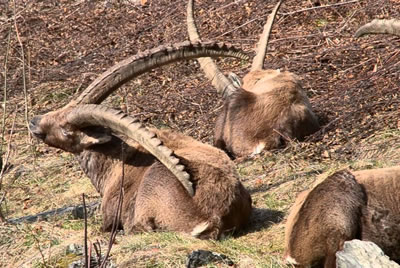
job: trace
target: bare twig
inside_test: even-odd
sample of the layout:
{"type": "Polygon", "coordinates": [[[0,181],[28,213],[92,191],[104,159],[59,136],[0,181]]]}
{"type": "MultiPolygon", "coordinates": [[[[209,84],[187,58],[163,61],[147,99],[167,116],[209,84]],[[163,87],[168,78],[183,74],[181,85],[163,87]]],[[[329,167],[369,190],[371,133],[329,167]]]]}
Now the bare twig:
{"type": "Polygon", "coordinates": [[[43,262],[43,264],[45,267],[49,267],[47,263],[44,255],[40,246],[40,242],[33,230],[30,227],[29,229],[30,231],[32,236],[34,239],[40,254],[43,262]]]}
{"type": "MultiPolygon", "coordinates": [[[[232,5],[238,4],[246,0],[237,0],[235,1],[230,3],[216,9],[215,10],[214,12],[216,12],[220,10],[224,9],[232,5]]],[[[247,0],[246,1],[247,3],[247,0]]]]}
{"type": "Polygon", "coordinates": [[[351,1],[338,3],[327,5],[321,6],[317,6],[309,8],[302,9],[291,12],[283,13],[279,13],[277,14],[281,15],[285,16],[290,15],[307,11],[312,10],[326,8],[337,6],[338,6],[355,3],[361,1],[359,0],[353,0],[351,1]]]}
{"type": "Polygon", "coordinates": [[[98,240],[94,243],[93,244],[94,248],[97,258],[97,263],[101,263],[101,246],[99,240],[98,240]]]}
{"type": "MultiPolygon", "coordinates": [[[[49,260],[51,260],[52,253],[51,248],[52,250],[52,239],[49,239],[48,255],[47,255],[49,260]]],[[[55,226],[53,223],[52,225],[50,237],[53,237],[55,226]]]]}
{"type": "Polygon", "coordinates": [[[88,268],[92,267],[91,266],[91,262],[92,250],[92,244],[89,240],[88,258],[87,265],[88,268]]]}
{"type": "Polygon", "coordinates": [[[25,56],[24,47],[20,37],[20,34],[17,26],[16,13],[16,2],[15,0],[13,1],[14,15],[14,26],[19,44],[21,48],[22,65],[22,69],[23,75],[22,74],[23,83],[23,87],[25,106],[25,120],[28,131],[28,144],[32,143],[31,142],[31,135],[29,129],[28,107],[28,100],[26,80],[25,60],[25,56]]]}
{"type": "Polygon", "coordinates": [[[10,48],[11,38],[11,27],[10,27],[8,35],[7,47],[6,52],[4,64],[4,79],[3,98],[3,108],[2,127],[1,136],[0,153],[0,157],[2,156],[2,152],[4,144],[5,128],[6,115],[7,95],[7,82],[8,62],[8,57],[10,48]]]}
{"type": "Polygon", "coordinates": [[[124,158],[125,156],[123,143],[121,146],[122,172],[121,180],[120,189],[118,200],[117,210],[113,223],[111,234],[110,236],[108,249],[104,258],[100,266],[100,268],[105,268],[107,263],[112,246],[115,240],[116,235],[118,230],[118,227],[122,209],[122,206],[124,191],[123,187],[124,183],[124,178],[125,174],[124,169],[125,167],[124,162],[125,162],[124,158]]]}
{"type": "MultiPolygon", "coordinates": [[[[282,15],[285,16],[294,14],[307,11],[316,9],[327,8],[331,7],[338,6],[355,3],[361,1],[359,0],[354,0],[346,2],[333,4],[323,6],[319,6],[315,7],[302,9],[295,11],[291,12],[283,13],[278,12],[278,15],[282,15]]],[[[265,15],[257,18],[252,19],[246,22],[245,23],[234,28],[215,37],[218,38],[224,36],[241,28],[245,26],[250,23],[254,22],[254,21],[263,19],[269,15],[265,15]]]]}
{"type": "Polygon", "coordinates": [[[82,197],[83,202],[84,218],[84,252],[85,258],[84,265],[85,263],[85,268],[89,268],[88,251],[87,240],[88,242],[87,231],[87,214],[85,198],[85,194],[83,192],[82,197]]]}
{"type": "Polygon", "coordinates": [[[224,36],[241,28],[247,25],[248,24],[260,19],[262,19],[268,16],[266,15],[264,16],[263,16],[256,18],[250,20],[241,25],[238,26],[216,37],[216,38],[224,36]]]}
{"type": "MultiPolygon", "coordinates": [[[[16,112],[14,113],[14,114],[11,131],[10,131],[7,149],[6,156],[5,156],[3,164],[0,170],[0,190],[2,190],[2,186],[4,175],[5,170],[8,163],[11,152],[11,146],[13,134],[14,132],[16,117],[17,112],[16,112]]],[[[2,199],[0,202],[0,221],[2,222],[6,221],[5,217],[3,214],[1,207],[1,205],[4,200],[4,198],[2,198],[2,199]]],[[[6,191],[4,191],[4,196],[6,195],[6,191]]],[[[16,110],[17,111],[17,107],[16,106],[16,110]]]]}

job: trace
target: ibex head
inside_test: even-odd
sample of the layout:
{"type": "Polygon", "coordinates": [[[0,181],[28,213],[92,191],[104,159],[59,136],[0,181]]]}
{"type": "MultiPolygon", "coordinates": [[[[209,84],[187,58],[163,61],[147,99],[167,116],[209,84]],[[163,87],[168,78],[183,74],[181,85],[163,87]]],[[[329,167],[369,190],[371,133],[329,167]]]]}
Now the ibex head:
{"type": "Polygon", "coordinates": [[[41,140],[48,145],[73,153],[79,153],[93,145],[105,143],[111,139],[110,133],[105,129],[100,130],[98,129],[90,129],[84,130],[68,122],[67,115],[74,109],[71,107],[66,107],[66,108],[52,112],[50,112],[44,115],[35,116],[30,122],[29,127],[32,134],[37,138],[41,140]]]}
{"type": "Polygon", "coordinates": [[[33,135],[49,145],[73,153],[79,153],[93,145],[107,143],[112,138],[109,129],[122,133],[136,141],[157,158],[178,177],[192,195],[194,190],[188,186],[188,174],[183,171],[183,166],[178,165],[179,160],[173,157],[171,150],[161,145],[161,141],[154,137],[155,135],[147,131],[132,118],[129,122],[129,128],[120,123],[122,116],[118,112],[105,110],[95,106],[80,106],[86,104],[97,104],[101,102],[121,85],[143,73],[157,67],[182,60],[205,56],[212,57],[226,56],[247,59],[246,55],[235,49],[224,44],[208,43],[195,43],[186,42],[167,46],[161,46],[153,50],[140,53],[117,64],[109,69],[101,75],[83,91],[79,97],[73,100],[65,107],[41,116],[35,116],[30,123],[30,129],[33,135]]]}
{"type": "Polygon", "coordinates": [[[198,43],[183,42],[183,43],[161,46],[152,50],[143,52],[138,54],[118,63],[103,73],[84,90],[77,98],[73,100],[64,108],[39,116],[35,116],[30,123],[30,128],[34,136],[42,140],[47,144],[70,152],[77,153],[91,145],[105,142],[110,139],[107,134],[100,137],[96,137],[90,134],[85,134],[82,131],[76,133],[72,126],[66,122],[66,118],[72,107],[81,104],[98,104],[100,103],[123,84],[131,80],[139,75],[161,66],[183,60],[199,57],[218,57],[223,56],[247,59],[248,57],[236,49],[228,45],[209,42],[198,43]]]}

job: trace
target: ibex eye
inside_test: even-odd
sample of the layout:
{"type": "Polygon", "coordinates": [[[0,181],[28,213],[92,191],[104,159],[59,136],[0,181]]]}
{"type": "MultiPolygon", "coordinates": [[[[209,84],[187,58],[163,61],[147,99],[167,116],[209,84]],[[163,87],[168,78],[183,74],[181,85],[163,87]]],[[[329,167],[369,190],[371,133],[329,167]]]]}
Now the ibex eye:
{"type": "Polygon", "coordinates": [[[67,137],[68,136],[72,134],[68,131],[62,128],[61,127],[61,131],[62,135],[67,137]]]}

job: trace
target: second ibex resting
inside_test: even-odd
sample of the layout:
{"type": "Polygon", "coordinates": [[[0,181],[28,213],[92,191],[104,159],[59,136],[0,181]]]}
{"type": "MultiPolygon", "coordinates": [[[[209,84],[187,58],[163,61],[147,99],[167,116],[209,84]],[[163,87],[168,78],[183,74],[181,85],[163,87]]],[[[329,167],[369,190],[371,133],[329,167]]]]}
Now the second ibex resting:
{"type": "MultiPolygon", "coordinates": [[[[319,123],[313,112],[308,98],[301,86],[298,77],[291,72],[268,69],[263,71],[263,64],[266,52],[269,36],[275,15],[281,3],[279,2],[269,17],[259,41],[258,50],[249,73],[243,79],[243,87],[238,78],[233,76],[239,87],[234,86],[231,81],[222,74],[211,58],[198,59],[200,64],[206,76],[224,97],[224,109],[217,119],[214,136],[214,144],[218,147],[223,149],[234,156],[243,156],[260,153],[264,149],[272,149],[282,146],[288,138],[301,140],[319,129],[319,123]]],[[[188,33],[191,41],[196,41],[200,39],[193,17],[193,0],[189,0],[187,14],[188,33]]]]}
{"type": "Polygon", "coordinates": [[[304,192],[298,196],[287,220],[285,243],[285,257],[286,261],[299,267],[319,267],[332,268],[336,267],[336,252],[342,250],[344,242],[354,239],[358,239],[375,242],[393,261],[400,262],[400,204],[400,167],[358,171],[353,172],[345,171],[338,172],[329,177],[312,189],[304,192]]]}
{"type": "Polygon", "coordinates": [[[144,72],[163,65],[180,60],[203,56],[225,56],[246,57],[224,45],[187,43],[168,47],[162,47],[130,58],[112,67],[96,79],[77,99],[73,100],[64,108],[33,118],[30,123],[30,129],[33,134],[47,144],[75,154],[81,166],[102,198],[103,230],[110,231],[115,217],[121,181],[124,176],[124,195],[120,222],[118,223],[127,233],[140,230],[146,231],[160,229],[184,232],[196,237],[217,239],[225,233],[239,230],[248,222],[251,212],[251,199],[249,194],[240,182],[233,163],[223,151],[170,130],[146,130],[137,120],[114,110],[94,105],[101,102],[120,85],[144,72]],[[122,155],[122,144],[126,149],[122,155]]]}
{"type": "MultiPolygon", "coordinates": [[[[336,258],[335,253],[343,248],[344,241],[355,239],[360,239],[374,242],[393,260],[400,263],[400,166],[395,167],[351,172],[347,171],[340,171],[327,178],[312,189],[301,193],[297,198],[288,217],[285,233],[285,259],[298,267],[319,267],[332,268],[336,267],[336,258]]],[[[387,33],[400,36],[400,20],[375,20],[359,28],[354,36],[359,37],[368,34],[380,34],[387,33]]]]}

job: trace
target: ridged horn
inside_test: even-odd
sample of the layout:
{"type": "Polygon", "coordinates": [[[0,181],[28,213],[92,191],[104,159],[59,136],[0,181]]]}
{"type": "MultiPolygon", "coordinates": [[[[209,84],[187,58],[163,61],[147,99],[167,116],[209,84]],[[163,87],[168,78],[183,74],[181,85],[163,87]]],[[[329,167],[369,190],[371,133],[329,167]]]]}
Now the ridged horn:
{"type": "Polygon", "coordinates": [[[355,36],[357,38],[367,34],[392,34],[398,36],[400,36],[400,20],[392,19],[389,20],[385,19],[374,19],[373,21],[362,26],[356,31],[355,36]]]}
{"type": "Polygon", "coordinates": [[[258,43],[256,56],[253,59],[252,65],[251,67],[251,71],[261,70],[263,69],[264,61],[267,52],[267,48],[270,34],[273,24],[275,18],[278,10],[283,0],[280,0],[275,6],[271,13],[268,17],[266,24],[264,26],[263,31],[261,35],[258,43]]]}
{"type": "MultiPolygon", "coordinates": [[[[199,58],[198,61],[206,77],[210,80],[212,85],[216,88],[217,92],[223,96],[224,98],[228,97],[233,94],[237,89],[229,79],[220,71],[218,67],[212,59],[208,57],[204,58],[199,58]]],[[[193,5],[194,7],[193,0],[189,0],[187,8],[187,26],[189,38],[191,42],[197,42],[201,41],[194,18],[193,5]]]]}
{"type": "Polygon", "coordinates": [[[99,104],[123,84],[136,77],[155,68],[179,61],[201,57],[234,57],[245,60],[249,57],[239,50],[228,44],[212,42],[191,42],[187,41],[180,43],[161,46],[151,50],[147,50],[136,55],[128,58],[116,64],[103,73],[88,86],[80,95],[76,100],[71,101],[70,106],[81,104],[99,104]]]}
{"type": "Polygon", "coordinates": [[[113,131],[127,136],[137,142],[153,155],[166,167],[173,173],[191,196],[194,196],[194,190],[191,182],[190,181],[190,175],[184,170],[184,166],[180,164],[179,159],[174,156],[173,151],[162,144],[161,140],[158,139],[154,133],[144,128],[144,126],[134,118],[127,115],[120,111],[105,107],[101,105],[89,104],[85,105],[77,105],[67,116],[67,121],[71,124],[79,128],[90,126],[101,126],[109,128],[113,131]]]}

